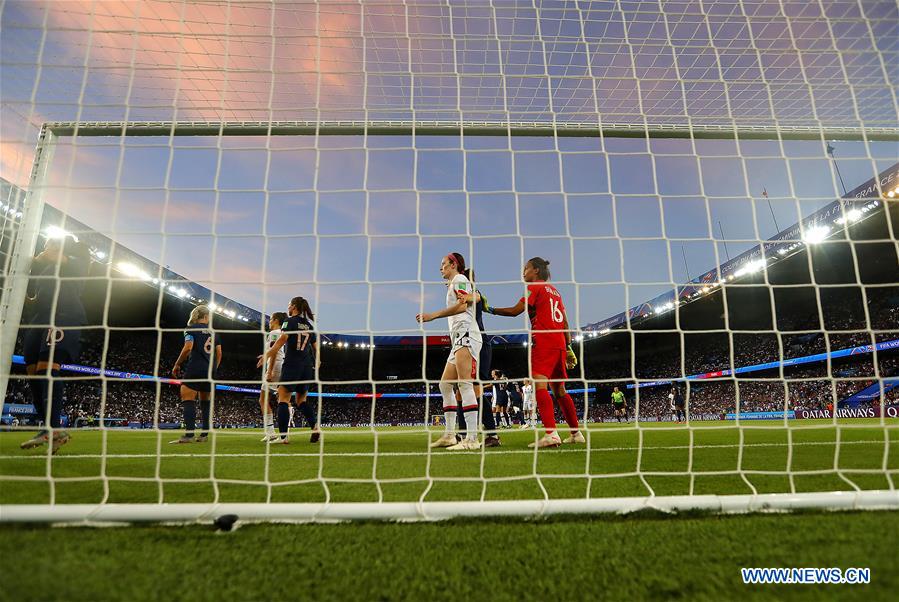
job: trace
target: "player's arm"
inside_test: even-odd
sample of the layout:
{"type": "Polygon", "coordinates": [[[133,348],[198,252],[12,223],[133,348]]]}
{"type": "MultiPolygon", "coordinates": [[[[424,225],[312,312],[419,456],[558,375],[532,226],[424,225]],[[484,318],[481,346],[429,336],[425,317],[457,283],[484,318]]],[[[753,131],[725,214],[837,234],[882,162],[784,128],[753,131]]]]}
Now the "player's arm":
{"type": "Polygon", "coordinates": [[[215,348],[215,355],[216,357],[215,368],[217,371],[221,363],[222,357],[222,347],[219,343],[215,348]]]}
{"type": "Polygon", "coordinates": [[[172,373],[175,378],[180,378],[181,367],[190,354],[193,346],[193,337],[188,334],[185,338],[185,342],[172,370],[172,373]]]}
{"type": "Polygon", "coordinates": [[[525,308],[525,301],[523,297],[514,307],[501,308],[489,306],[484,310],[488,313],[499,316],[512,317],[518,316],[524,312],[525,308]]]}
{"type": "Polygon", "coordinates": [[[578,359],[571,347],[571,335],[567,318],[567,312],[563,307],[562,311],[563,317],[563,331],[565,336],[567,348],[566,355],[566,365],[567,369],[572,369],[576,367],[578,363],[578,359]]]}
{"type": "Polygon", "coordinates": [[[315,364],[316,371],[320,368],[321,361],[320,350],[318,345],[317,340],[312,342],[313,353],[315,364]]]}
{"type": "MultiPolygon", "coordinates": [[[[468,309],[471,299],[459,297],[454,305],[445,308],[436,312],[418,314],[415,319],[420,323],[430,322],[437,319],[454,316],[463,313],[468,309]]],[[[470,295],[466,295],[466,297],[471,297],[470,295]]]]}

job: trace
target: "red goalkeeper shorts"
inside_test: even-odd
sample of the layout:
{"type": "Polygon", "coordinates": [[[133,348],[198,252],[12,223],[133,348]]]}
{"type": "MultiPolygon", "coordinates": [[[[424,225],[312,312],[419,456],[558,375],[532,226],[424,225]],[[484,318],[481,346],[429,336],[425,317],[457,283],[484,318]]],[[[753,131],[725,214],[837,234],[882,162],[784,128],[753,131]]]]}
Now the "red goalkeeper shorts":
{"type": "Polygon", "coordinates": [[[531,350],[530,360],[531,362],[531,376],[541,375],[546,377],[551,380],[564,380],[568,379],[566,367],[566,350],[555,348],[542,348],[538,346],[534,346],[531,350]]]}

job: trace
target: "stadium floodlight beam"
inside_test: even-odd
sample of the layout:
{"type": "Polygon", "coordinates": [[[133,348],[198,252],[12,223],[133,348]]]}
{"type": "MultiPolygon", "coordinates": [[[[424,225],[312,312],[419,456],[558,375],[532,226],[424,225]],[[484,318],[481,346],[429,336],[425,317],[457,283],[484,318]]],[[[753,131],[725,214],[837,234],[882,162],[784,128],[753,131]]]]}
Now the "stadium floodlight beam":
{"type": "Polygon", "coordinates": [[[44,232],[44,236],[49,239],[64,239],[70,237],[70,236],[74,238],[74,235],[66,230],[58,226],[54,225],[50,225],[46,227],[44,232]]]}
{"type": "Polygon", "coordinates": [[[816,244],[821,242],[831,233],[831,227],[824,225],[820,225],[808,229],[804,234],[802,240],[807,244],[816,244]]]}
{"type": "Polygon", "coordinates": [[[152,280],[151,276],[144,270],[132,263],[128,262],[119,262],[116,267],[120,272],[129,277],[148,281],[152,280]]]}

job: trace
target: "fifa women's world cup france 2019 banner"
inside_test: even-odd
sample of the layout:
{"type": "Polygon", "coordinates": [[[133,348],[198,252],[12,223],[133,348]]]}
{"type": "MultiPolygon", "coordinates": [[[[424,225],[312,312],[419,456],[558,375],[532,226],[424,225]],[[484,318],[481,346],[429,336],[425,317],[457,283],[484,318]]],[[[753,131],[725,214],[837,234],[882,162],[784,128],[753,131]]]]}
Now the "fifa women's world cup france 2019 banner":
{"type": "Polygon", "coordinates": [[[866,407],[857,407],[839,408],[835,410],[824,409],[795,409],[795,418],[800,419],[832,419],[835,411],[837,418],[878,418],[882,415],[887,418],[899,418],[899,404],[888,405],[883,407],[883,412],[881,412],[881,407],[877,405],[866,407]]]}

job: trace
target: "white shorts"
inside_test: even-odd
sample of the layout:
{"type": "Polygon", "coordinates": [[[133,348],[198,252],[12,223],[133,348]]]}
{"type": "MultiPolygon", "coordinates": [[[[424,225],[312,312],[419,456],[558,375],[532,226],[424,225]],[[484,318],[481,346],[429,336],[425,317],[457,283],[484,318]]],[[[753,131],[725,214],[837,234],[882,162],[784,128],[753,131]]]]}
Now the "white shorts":
{"type": "Polygon", "coordinates": [[[473,337],[469,331],[457,331],[449,334],[452,342],[452,347],[446,363],[455,363],[455,356],[457,351],[462,348],[469,348],[473,361],[472,372],[471,379],[477,379],[478,373],[478,367],[477,363],[479,359],[482,343],[479,331],[473,337]]]}
{"type": "Polygon", "coordinates": [[[523,404],[523,410],[526,411],[531,411],[536,409],[536,403],[533,401],[524,401],[523,404]]]}

